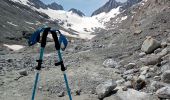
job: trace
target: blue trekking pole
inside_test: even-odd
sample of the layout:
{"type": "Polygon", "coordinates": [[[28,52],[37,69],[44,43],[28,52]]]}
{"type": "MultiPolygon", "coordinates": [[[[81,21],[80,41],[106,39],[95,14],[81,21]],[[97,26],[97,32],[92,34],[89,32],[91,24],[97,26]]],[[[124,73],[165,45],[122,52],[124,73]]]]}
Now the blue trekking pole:
{"type": "Polygon", "coordinates": [[[56,41],[55,45],[56,43],[56,48],[58,55],[59,62],[54,64],[56,65],[55,66],[61,65],[61,70],[63,73],[64,78],[67,90],[68,95],[70,100],[72,100],[71,92],[69,86],[66,73],[65,71],[66,69],[63,62],[61,51],[61,49],[64,50],[65,50],[65,49],[67,45],[67,40],[65,36],[63,36],[59,30],[56,31],[58,31],[60,35],[59,39],[59,41],[57,37],[57,41],[56,39],[55,43],[56,41]],[[64,48],[60,48],[62,47],[60,46],[63,42],[64,48]]]}
{"type": "Polygon", "coordinates": [[[44,48],[41,47],[39,60],[37,60],[38,64],[38,67],[35,69],[37,70],[35,78],[34,85],[32,93],[32,100],[36,99],[35,98],[35,95],[36,91],[39,78],[39,73],[41,69],[42,60],[43,58],[44,48]]]}
{"type": "Polygon", "coordinates": [[[58,29],[57,32],[58,30],[60,37],[59,35],[59,40],[57,36],[56,30],[51,30],[51,28],[49,27],[45,27],[47,28],[40,28],[35,32],[34,33],[31,37],[28,42],[29,46],[31,46],[37,43],[40,39],[40,33],[43,31],[41,42],[41,46],[39,60],[37,60],[38,64],[38,66],[36,68],[37,72],[36,73],[33,89],[32,94],[32,100],[36,99],[35,98],[36,91],[39,78],[40,74],[39,76],[40,73],[39,73],[41,69],[41,66],[43,59],[44,50],[46,43],[48,32],[51,32],[53,38],[55,43],[55,47],[58,53],[59,62],[54,64],[56,65],[55,66],[61,65],[61,70],[63,73],[66,86],[68,95],[69,95],[70,100],[72,100],[71,92],[68,84],[67,76],[65,70],[67,69],[64,66],[63,60],[62,59],[62,55],[60,51],[62,49],[63,51],[66,47],[68,43],[68,42],[65,36],[61,34],[61,33],[58,29]],[[61,44],[63,43],[64,44],[64,48],[61,48],[61,44]]]}

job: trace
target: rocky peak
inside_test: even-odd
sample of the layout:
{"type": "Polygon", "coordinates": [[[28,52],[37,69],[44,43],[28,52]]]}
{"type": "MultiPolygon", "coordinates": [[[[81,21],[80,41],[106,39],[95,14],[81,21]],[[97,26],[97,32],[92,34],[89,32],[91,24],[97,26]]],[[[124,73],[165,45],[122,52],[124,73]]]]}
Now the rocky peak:
{"type": "Polygon", "coordinates": [[[102,12],[106,12],[106,13],[110,11],[111,9],[116,8],[121,5],[121,3],[116,1],[117,0],[109,0],[108,2],[98,9],[92,13],[92,16],[102,13],[102,12]]]}
{"type": "Polygon", "coordinates": [[[143,0],[128,0],[125,2],[124,3],[118,2],[115,0],[109,0],[108,2],[98,9],[92,13],[92,16],[99,14],[103,12],[107,12],[106,13],[112,10],[113,9],[119,7],[117,6],[121,6],[122,10],[123,10],[127,9],[135,4],[136,4],[142,1],[143,0]]]}
{"type": "Polygon", "coordinates": [[[63,10],[63,7],[55,2],[54,2],[50,4],[49,3],[48,7],[54,10],[63,10]]]}
{"type": "Polygon", "coordinates": [[[85,16],[85,14],[79,10],[75,9],[76,8],[72,8],[68,11],[74,13],[82,17],[83,16],[85,16]]]}
{"type": "Polygon", "coordinates": [[[45,5],[42,1],[38,0],[30,0],[28,1],[32,4],[29,4],[39,9],[40,8],[47,9],[47,5],[45,5]]]}

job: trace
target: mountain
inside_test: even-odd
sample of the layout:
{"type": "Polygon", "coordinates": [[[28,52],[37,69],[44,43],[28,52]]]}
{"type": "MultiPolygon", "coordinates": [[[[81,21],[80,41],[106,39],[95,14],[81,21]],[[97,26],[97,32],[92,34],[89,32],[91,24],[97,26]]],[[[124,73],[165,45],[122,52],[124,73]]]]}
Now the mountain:
{"type": "Polygon", "coordinates": [[[91,16],[93,16],[99,14],[103,12],[107,13],[113,9],[118,7],[121,6],[120,8],[122,8],[119,10],[123,10],[127,9],[135,4],[136,4],[142,1],[143,0],[128,0],[125,2],[124,3],[118,2],[115,0],[109,0],[108,2],[98,9],[93,12],[91,16]]]}
{"type": "Polygon", "coordinates": [[[47,6],[51,9],[56,10],[64,10],[64,8],[60,5],[54,2],[50,4],[47,6]]]}
{"type": "Polygon", "coordinates": [[[83,16],[85,16],[85,14],[79,10],[75,9],[76,8],[72,8],[68,11],[74,13],[82,17],[83,16]]]}
{"type": "Polygon", "coordinates": [[[106,13],[110,11],[111,9],[116,8],[122,4],[123,3],[118,2],[115,0],[109,0],[108,2],[101,7],[95,11],[93,12],[91,16],[93,16],[99,14],[103,12],[107,12],[106,13]]]}

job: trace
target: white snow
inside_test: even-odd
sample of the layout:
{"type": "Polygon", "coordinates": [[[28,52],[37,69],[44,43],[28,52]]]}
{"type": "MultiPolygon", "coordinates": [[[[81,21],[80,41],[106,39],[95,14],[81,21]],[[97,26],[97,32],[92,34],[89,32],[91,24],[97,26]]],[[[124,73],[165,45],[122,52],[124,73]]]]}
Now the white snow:
{"type": "MultiPolygon", "coordinates": [[[[111,10],[110,12],[106,13],[104,12],[100,14],[96,15],[92,17],[87,17],[85,16],[81,17],[78,15],[72,12],[65,11],[61,10],[54,10],[49,8],[45,9],[40,8],[38,9],[30,5],[29,6],[30,2],[27,0],[12,0],[10,1],[18,2],[22,4],[26,5],[32,8],[33,10],[47,14],[50,18],[50,20],[58,21],[59,24],[64,28],[70,30],[68,29],[74,30],[77,35],[73,35],[66,32],[62,32],[65,34],[72,37],[76,37],[84,39],[92,39],[95,35],[90,34],[95,31],[96,28],[105,28],[104,24],[109,21],[110,21],[110,19],[115,17],[119,14],[120,14],[119,7],[116,8],[111,10]]],[[[27,22],[25,23],[32,24],[34,23],[29,22],[27,22]]],[[[123,21],[126,18],[122,18],[123,21]]],[[[39,23],[35,23],[37,25],[39,25],[39,23]]]]}
{"type": "Polygon", "coordinates": [[[27,0],[9,0],[11,1],[20,3],[24,5],[31,6],[27,4],[29,3],[32,4],[27,0]]]}
{"type": "Polygon", "coordinates": [[[21,49],[25,47],[21,45],[14,45],[2,44],[5,46],[13,50],[14,51],[20,50],[21,49]]]}
{"type": "Polygon", "coordinates": [[[19,25],[17,25],[12,22],[8,22],[7,20],[7,23],[13,26],[17,27],[19,25]]]}
{"type": "Polygon", "coordinates": [[[92,17],[95,18],[100,22],[104,24],[106,22],[110,21],[110,19],[116,17],[119,13],[120,15],[120,10],[119,12],[120,7],[118,7],[116,8],[111,10],[110,12],[106,13],[104,12],[94,16],[92,17]]]}
{"type": "Polygon", "coordinates": [[[34,23],[26,21],[24,22],[31,25],[33,25],[34,23]]]}
{"type": "Polygon", "coordinates": [[[64,23],[63,27],[66,28],[70,28],[80,33],[81,34],[90,33],[94,31],[93,28],[99,27],[103,27],[104,26],[95,19],[96,18],[88,17],[81,17],[76,14],[74,14],[74,13],[61,10],[54,10],[47,8],[49,9],[45,9],[39,8],[41,9],[36,9],[40,12],[46,13],[52,20],[60,20],[60,23],[64,22],[64,23]],[[67,26],[67,24],[70,24],[70,26],[67,26]],[[88,31],[83,30],[85,29],[88,31]]]}

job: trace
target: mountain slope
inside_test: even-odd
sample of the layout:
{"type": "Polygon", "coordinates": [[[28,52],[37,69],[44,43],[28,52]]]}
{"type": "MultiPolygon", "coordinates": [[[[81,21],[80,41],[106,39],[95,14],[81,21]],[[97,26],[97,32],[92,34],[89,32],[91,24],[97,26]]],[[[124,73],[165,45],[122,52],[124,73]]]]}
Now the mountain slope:
{"type": "Polygon", "coordinates": [[[111,9],[116,8],[121,5],[121,3],[116,1],[117,0],[109,0],[108,2],[101,7],[95,11],[93,12],[91,16],[93,16],[99,14],[103,12],[107,12],[106,13],[110,11],[111,9]]]}
{"type": "Polygon", "coordinates": [[[74,13],[82,17],[86,15],[85,14],[79,10],[75,9],[76,8],[72,8],[68,11],[74,13]]]}
{"type": "Polygon", "coordinates": [[[138,3],[142,1],[143,0],[128,0],[125,2],[124,3],[118,2],[115,0],[109,0],[108,2],[101,7],[95,11],[93,12],[91,16],[97,15],[104,12],[107,13],[113,9],[114,9],[120,6],[121,10],[120,8],[121,11],[125,10],[138,3]]]}

